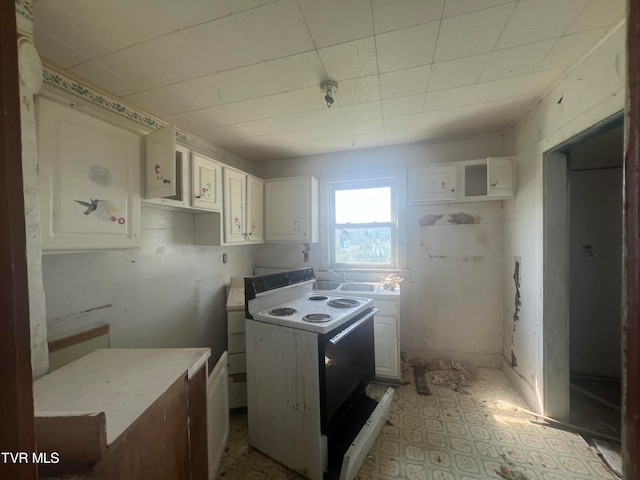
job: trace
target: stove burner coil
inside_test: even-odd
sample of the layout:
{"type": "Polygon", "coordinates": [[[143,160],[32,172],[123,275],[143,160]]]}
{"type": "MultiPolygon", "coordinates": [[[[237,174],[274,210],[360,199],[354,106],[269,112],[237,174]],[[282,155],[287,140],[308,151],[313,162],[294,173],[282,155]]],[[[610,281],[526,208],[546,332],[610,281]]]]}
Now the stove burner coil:
{"type": "Polygon", "coordinates": [[[294,308],[288,307],[278,307],[280,308],[275,308],[269,311],[270,316],[271,315],[280,317],[281,316],[289,316],[294,314],[298,312],[294,308]]]}
{"type": "Polygon", "coordinates": [[[334,299],[327,302],[328,305],[335,308],[352,308],[360,305],[360,302],[354,299],[346,298],[337,298],[339,299],[334,299]]]}
{"type": "Polygon", "coordinates": [[[327,322],[331,320],[331,315],[319,313],[314,313],[306,315],[305,314],[302,319],[307,322],[312,323],[322,323],[327,322]]]}
{"type": "Polygon", "coordinates": [[[328,298],[327,296],[319,295],[314,295],[316,296],[312,296],[308,297],[308,300],[314,301],[318,301],[327,300],[328,298]]]}

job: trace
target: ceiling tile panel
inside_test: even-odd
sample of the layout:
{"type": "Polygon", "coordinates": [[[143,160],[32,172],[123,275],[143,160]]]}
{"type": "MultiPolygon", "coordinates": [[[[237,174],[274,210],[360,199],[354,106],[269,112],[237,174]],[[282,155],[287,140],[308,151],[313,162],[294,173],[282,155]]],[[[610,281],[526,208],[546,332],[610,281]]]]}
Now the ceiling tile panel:
{"type": "Polygon", "coordinates": [[[418,67],[386,73],[380,75],[380,90],[381,98],[385,99],[425,93],[429,79],[431,68],[430,64],[418,67]]]}
{"type": "Polygon", "coordinates": [[[603,27],[598,29],[591,30],[561,37],[536,68],[536,71],[551,69],[568,66],[579,60],[593,48],[599,39],[603,36],[606,31],[603,27]]]}
{"type": "Polygon", "coordinates": [[[350,123],[355,122],[360,122],[369,121],[382,118],[382,108],[380,102],[368,102],[360,104],[341,107],[342,113],[346,121],[350,123]]]}
{"type": "Polygon", "coordinates": [[[161,118],[169,123],[178,125],[181,128],[190,132],[201,129],[232,124],[233,122],[219,113],[215,107],[210,107],[208,108],[183,114],[166,115],[161,118]]]}
{"type": "Polygon", "coordinates": [[[416,113],[421,113],[425,95],[421,95],[414,95],[405,97],[383,100],[381,102],[384,119],[385,118],[398,115],[406,115],[416,113]]]}
{"type": "Polygon", "coordinates": [[[472,12],[485,9],[492,7],[509,3],[515,4],[515,0],[446,0],[443,16],[448,17],[472,12]]]}
{"type": "Polygon", "coordinates": [[[269,4],[274,2],[276,0],[224,0],[225,3],[230,10],[234,13],[255,8],[260,6],[269,4]]]}
{"type": "Polygon", "coordinates": [[[432,63],[440,22],[429,23],[387,33],[376,35],[376,43],[379,72],[388,72],[432,63]]]}
{"type": "Polygon", "coordinates": [[[444,4],[444,0],[397,0],[393,1],[385,0],[372,0],[375,33],[381,33],[413,26],[438,20],[441,18],[444,4]]]}
{"type": "Polygon", "coordinates": [[[244,94],[237,87],[233,79],[223,73],[219,73],[183,81],[184,85],[211,105],[216,105],[237,102],[245,98],[244,94]]]}
{"type": "Polygon", "coordinates": [[[100,85],[100,88],[114,94],[119,97],[125,96],[136,92],[140,89],[127,80],[96,62],[94,61],[88,61],[69,69],[75,74],[82,78],[86,79],[90,83],[96,85],[100,85]]]}
{"type": "Polygon", "coordinates": [[[380,134],[384,132],[384,122],[381,117],[377,119],[368,120],[366,121],[349,123],[348,127],[351,132],[353,136],[357,137],[365,135],[380,134]]]}
{"type": "Polygon", "coordinates": [[[491,55],[478,82],[484,82],[517,76],[531,73],[540,62],[556,43],[556,39],[543,41],[506,49],[494,51],[491,55]]]}
{"type": "Polygon", "coordinates": [[[196,133],[206,139],[210,140],[216,144],[221,143],[227,140],[237,139],[251,137],[249,133],[237,125],[229,125],[199,130],[196,133]]]}
{"type": "Polygon", "coordinates": [[[375,49],[374,36],[324,48],[317,50],[327,75],[329,79],[339,81],[372,75],[377,73],[377,67],[375,49]]]}
{"type": "Polygon", "coordinates": [[[224,83],[241,92],[244,99],[249,99],[281,93],[313,86],[317,86],[319,92],[321,80],[325,78],[324,70],[315,51],[274,60],[236,69],[226,72],[221,72],[220,77],[224,83]]]}
{"type": "Polygon", "coordinates": [[[467,104],[473,104],[490,102],[528,94],[539,93],[541,94],[550,88],[555,80],[557,79],[564,69],[555,69],[537,73],[479,84],[469,87],[469,95],[467,99],[467,104]]]}
{"type": "Polygon", "coordinates": [[[321,127],[287,132],[287,135],[296,142],[304,142],[317,140],[321,140],[325,141],[329,144],[336,139],[345,139],[350,138],[351,135],[347,125],[331,125],[321,127]]]}
{"type": "Polygon", "coordinates": [[[562,36],[577,17],[587,5],[590,0],[520,0],[517,5],[497,44],[497,48],[506,48],[558,37],[562,36]]]}
{"type": "Polygon", "coordinates": [[[417,114],[403,115],[386,118],[384,120],[384,126],[386,131],[392,130],[396,130],[415,127],[421,125],[421,121],[422,113],[415,113],[417,114]]]}
{"type": "Polygon", "coordinates": [[[183,115],[194,125],[194,130],[198,129],[209,128],[232,124],[235,122],[227,117],[219,111],[217,107],[211,107],[203,109],[189,112],[183,115]]]}
{"type": "Polygon", "coordinates": [[[95,61],[101,66],[113,72],[125,72],[127,80],[134,85],[139,90],[143,91],[169,84],[175,83],[177,79],[143,54],[138,47],[131,47],[103,57],[95,61]]]}
{"type": "Polygon", "coordinates": [[[235,123],[251,121],[265,118],[264,115],[251,100],[250,100],[226,104],[218,105],[217,110],[235,123]]]}
{"type": "Polygon", "coordinates": [[[308,128],[312,128],[313,114],[315,112],[302,112],[300,113],[296,113],[272,117],[271,118],[274,124],[283,131],[288,131],[308,128]]]}
{"type": "Polygon", "coordinates": [[[345,42],[373,35],[373,21],[370,0],[298,0],[301,9],[315,44],[319,48],[345,42]]]}
{"type": "Polygon", "coordinates": [[[253,43],[243,33],[234,17],[230,16],[180,31],[191,53],[200,59],[203,74],[208,73],[215,73],[261,62],[263,58],[253,43]]]}
{"type": "Polygon", "coordinates": [[[591,0],[586,8],[585,7],[564,34],[570,34],[612,25],[623,20],[625,16],[626,1],[622,0],[591,0]]]}
{"type": "Polygon", "coordinates": [[[314,45],[299,8],[295,0],[284,0],[277,2],[271,3],[262,7],[240,13],[235,16],[244,33],[253,43],[261,54],[263,58],[267,60],[286,56],[314,49],[314,45]]]}
{"type": "Polygon", "coordinates": [[[437,62],[489,52],[493,50],[514,8],[514,4],[510,3],[474,12],[448,18],[442,19],[434,60],[437,62]]]}
{"type": "Polygon", "coordinates": [[[268,117],[284,115],[326,108],[326,103],[324,102],[323,95],[319,87],[313,87],[275,95],[256,98],[254,102],[258,109],[268,117]]]}
{"type": "Polygon", "coordinates": [[[476,83],[490,56],[488,53],[443,62],[439,62],[432,65],[428,88],[428,92],[454,88],[460,86],[471,85],[476,83]]]}
{"type": "Polygon", "coordinates": [[[181,84],[175,84],[149,90],[146,93],[157,101],[161,105],[164,110],[164,115],[188,112],[205,108],[210,106],[200,97],[181,84]]]}
{"type": "Polygon", "coordinates": [[[34,42],[41,57],[48,59],[52,62],[64,68],[68,68],[86,61],[89,59],[89,55],[83,52],[77,48],[68,44],[54,36],[48,33],[44,30],[36,27],[34,30],[34,42]]]}
{"type": "Polygon", "coordinates": [[[469,89],[460,87],[461,88],[456,88],[427,93],[425,96],[423,107],[423,111],[427,112],[451,109],[462,106],[466,104],[469,93],[469,89]]]}
{"type": "Polygon", "coordinates": [[[369,102],[380,100],[380,95],[379,80],[377,74],[365,77],[339,82],[338,89],[336,96],[336,101],[340,106],[344,106],[369,102]]]}
{"type": "Polygon", "coordinates": [[[267,119],[261,119],[252,121],[239,123],[238,125],[246,131],[253,136],[257,136],[281,133],[279,129],[274,123],[267,119]]]}

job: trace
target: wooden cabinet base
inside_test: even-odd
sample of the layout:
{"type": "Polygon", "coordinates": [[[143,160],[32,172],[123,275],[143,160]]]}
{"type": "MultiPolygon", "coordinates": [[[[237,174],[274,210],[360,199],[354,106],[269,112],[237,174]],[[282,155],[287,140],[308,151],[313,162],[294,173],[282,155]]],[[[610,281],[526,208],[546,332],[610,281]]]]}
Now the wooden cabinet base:
{"type": "Polygon", "coordinates": [[[107,447],[101,459],[93,463],[65,462],[63,455],[58,464],[40,464],[39,475],[44,476],[66,474],[89,474],[93,480],[115,480],[127,478],[145,480],[168,478],[179,480],[208,480],[206,421],[206,368],[202,367],[189,381],[186,376],[179,379],[155,402],[115,441],[107,447]]]}

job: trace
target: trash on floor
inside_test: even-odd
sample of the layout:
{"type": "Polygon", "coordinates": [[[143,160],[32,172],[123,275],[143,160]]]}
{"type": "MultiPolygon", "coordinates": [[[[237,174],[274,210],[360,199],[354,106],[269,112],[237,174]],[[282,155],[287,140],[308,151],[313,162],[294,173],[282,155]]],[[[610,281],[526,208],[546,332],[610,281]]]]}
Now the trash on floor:
{"type": "Polygon", "coordinates": [[[416,387],[417,392],[422,395],[430,395],[431,391],[427,383],[426,375],[426,371],[425,367],[420,366],[416,365],[413,365],[416,387]]]}
{"type": "Polygon", "coordinates": [[[413,383],[415,377],[417,383],[419,376],[414,369],[417,367],[426,370],[426,379],[428,383],[437,386],[449,388],[457,392],[467,394],[469,393],[465,387],[471,387],[479,378],[478,373],[468,369],[464,364],[454,361],[414,359],[409,360],[402,368],[412,369],[403,371],[403,378],[409,383],[413,383]]]}

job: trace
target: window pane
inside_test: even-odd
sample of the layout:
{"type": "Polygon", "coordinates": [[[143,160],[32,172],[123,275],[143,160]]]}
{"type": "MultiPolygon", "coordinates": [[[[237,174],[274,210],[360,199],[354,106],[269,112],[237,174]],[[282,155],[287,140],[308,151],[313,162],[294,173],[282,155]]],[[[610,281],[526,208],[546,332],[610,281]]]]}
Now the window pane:
{"type": "Polygon", "coordinates": [[[360,223],[391,222],[391,187],[382,187],[380,188],[372,188],[345,190],[335,190],[335,223],[341,224],[350,223],[360,223]]]}
{"type": "Polygon", "coordinates": [[[335,263],[383,263],[387,264],[392,263],[391,241],[392,233],[391,227],[364,228],[336,228],[335,233],[335,263]]]}

